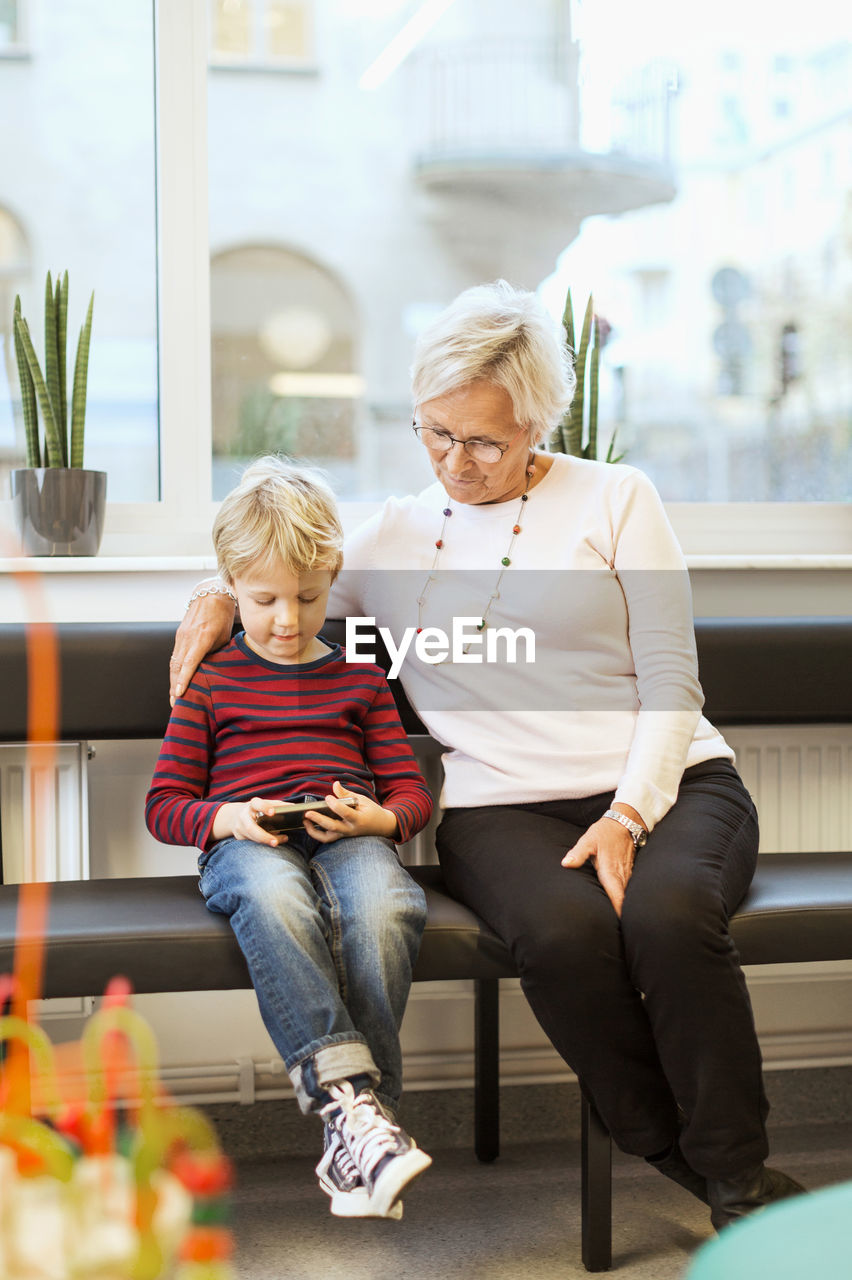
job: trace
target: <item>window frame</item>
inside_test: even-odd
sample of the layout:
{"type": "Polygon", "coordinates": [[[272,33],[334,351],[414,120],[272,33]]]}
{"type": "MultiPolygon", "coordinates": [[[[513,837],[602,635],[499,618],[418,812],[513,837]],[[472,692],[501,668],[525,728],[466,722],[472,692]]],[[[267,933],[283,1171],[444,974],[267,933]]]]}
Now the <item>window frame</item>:
{"type": "Polygon", "coordinates": [[[209,532],[217,505],[212,500],[209,241],[207,147],[207,0],[186,0],[181,6],[154,0],[156,116],[157,259],[160,501],[150,503],[108,503],[103,554],[138,556],[209,553],[209,532]]]}
{"type": "MultiPolygon", "coordinates": [[[[210,255],[207,148],[208,0],[185,0],[180,5],[153,0],[155,24],[156,144],[159,387],[160,395],[160,502],[108,504],[102,556],[144,557],[210,555],[210,526],[218,505],[212,499],[210,300],[210,255]]],[[[687,555],[714,557],[827,557],[852,555],[852,503],[669,503],[666,508],[687,555]]],[[[350,528],[377,505],[355,500],[341,502],[344,523],[350,528]]],[[[11,502],[1,503],[10,518],[11,502]]]]}

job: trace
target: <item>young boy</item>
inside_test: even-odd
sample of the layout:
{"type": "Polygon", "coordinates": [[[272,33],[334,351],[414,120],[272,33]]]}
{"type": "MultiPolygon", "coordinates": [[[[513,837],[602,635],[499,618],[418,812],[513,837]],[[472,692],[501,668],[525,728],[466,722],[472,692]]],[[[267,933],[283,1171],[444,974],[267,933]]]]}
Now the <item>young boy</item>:
{"type": "Polygon", "coordinates": [[[212,528],[220,576],[236,598],[244,631],[202,664],[183,697],[174,706],[146,804],[146,822],[153,835],[164,842],[199,847],[200,888],[210,909],[228,916],[251,973],[265,1025],[285,1063],[303,1113],[318,1112],[325,1122],[325,1150],[316,1172],[336,1216],[400,1217],[402,1189],[432,1162],[393,1120],[402,1085],[399,1032],[425,919],[425,895],[399,863],[394,841],[406,841],[425,825],[433,807],[380,668],[346,661],[342,650],[319,637],[330,587],[341,566],[342,532],[333,496],[322,481],[273,457],[252,464],[222,506],[212,528]],[[279,802],[327,801],[332,813],[309,813],[297,833],[273,835],[258,822],[279,802]]]}

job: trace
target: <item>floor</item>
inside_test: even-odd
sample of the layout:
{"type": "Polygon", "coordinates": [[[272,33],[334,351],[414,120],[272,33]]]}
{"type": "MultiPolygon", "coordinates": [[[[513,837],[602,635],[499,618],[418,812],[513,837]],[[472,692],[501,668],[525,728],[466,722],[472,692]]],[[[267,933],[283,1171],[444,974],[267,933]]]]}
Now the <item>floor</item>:
{"type": "MultiPolygon", "coordinates": [[[[464,1117],[470,1100],[463,1091],[416,1096],[404,1118],[407,1127],[434,1158],[434,1164],[408,1192],[403,1221],[342,1221],[332,1217],[312,1175],[317,1156],[303,1149],[304,1137],[315,1138],[311,1122],[295,1115],[290,1104],[263,1104],[213,1116],[236,1163],[237,1182],[233,1198],[233,1225],[237,1246],[235,1269],[238,1280],[510,1280],[565,1280],[587,1276],[579,1257],[580,1183],[575,1092],[568,1086],[505,1091],[503,1152],[495,1164],[479,1165],[466,1141],[464,1117]],[[534,1106],[535,1121],[525,1123],[516,1103],[521,1098],[534,1106]],[[557,1117],[547,1141],[539,1131],[549,1117],[557,1117]],[[301,1154],[278,1154],[269,1148],[280,1141],[286,1151],[301,1150],[301,1154]],[[449,1134],[452,1147],[431,1140],[449,1134]]],[[[613,1271],[622,1280],[682,1280],[693,1252],[711,1235],[706,1207],[640,1161],[616,1154],[614,1160],[613,1271]]],[[[776,1080],[775,1093],[783,1097],[772,1122],[772,1161],[812,1189],[852,1178],[852,1124],[848,1068],[788,1078],[786,1091],[776,1080]],[[826,1079],[835,1092],[836,1106],[826,1100],[826,1079]],[[805,1123],[790,1112],[805,1112],[805,1123]]]]}

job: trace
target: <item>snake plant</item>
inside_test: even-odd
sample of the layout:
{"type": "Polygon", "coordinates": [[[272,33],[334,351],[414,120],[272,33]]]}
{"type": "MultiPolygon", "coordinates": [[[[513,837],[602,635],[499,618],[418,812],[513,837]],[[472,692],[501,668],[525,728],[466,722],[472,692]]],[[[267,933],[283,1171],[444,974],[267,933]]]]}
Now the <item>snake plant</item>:
{"type": "Polygon", "coordinates": [[[69,414],[66,368],[68,290],[68,271],[53,286],[51,272],[47,273],[45,289],[45,349],[44,372],[39,362],[26,319],[22,316],[20,296],[16,296],[13,321],[15,350],[20,384],[28,467],[82,468],[83,461],[88,365],[94,294],[90,298],[86,317],[79,334],[69,414]],[[39,415],[42,423],[43,441],[39,432],[39,415]]]}
{"type": "MultiPolygon", "coordinates": [[[[566,299],[562,322],[566,336],[566,343],[574,362],[576,386],[571,404],[551,436],[550,450],[593,460],[597,460],[597,440],[600,350],[601,346],[600,323],[594,312],[593,295],[589,295],[585,311],[578,350],[575,343],[574,314],[570,287],[566,299]]],[[[624,454],[614,455],[616,433],[614,431],[607,449],[605,462],[618,462],[624,454]]]]}

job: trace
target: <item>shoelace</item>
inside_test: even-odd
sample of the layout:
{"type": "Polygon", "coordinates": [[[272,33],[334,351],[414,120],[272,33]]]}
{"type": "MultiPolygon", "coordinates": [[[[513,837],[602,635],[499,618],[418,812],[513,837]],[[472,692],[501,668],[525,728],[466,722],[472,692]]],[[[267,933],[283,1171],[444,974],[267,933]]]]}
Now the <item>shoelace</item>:
{"type": "Polygon", "coordinates": [[[358,1186],[363,1185],[359,1171],[346,1146],[342,1139],[334,1128],[329,1125],[327,1145],[333,1148],[330,1163],[336,1174],[336,1179],[343,1190],[351,1190],[358,1186]]]}
{"type": "Polygon", "coordinates": [[[320,1112],[324,1117],[339,1108],[343,1111],[346,1125],[353,1139],[351,1149],[348,1142],[344,1144],[348,1149],[364,1182],[371,1179],[372,1172],[396,1144],[400,1128],[387,1120],[378,1109],[376,1102],[367,1094],[360,1094],[356,1097],[349,1081],[328,1088],[333,1100],[320,1112]]]}

